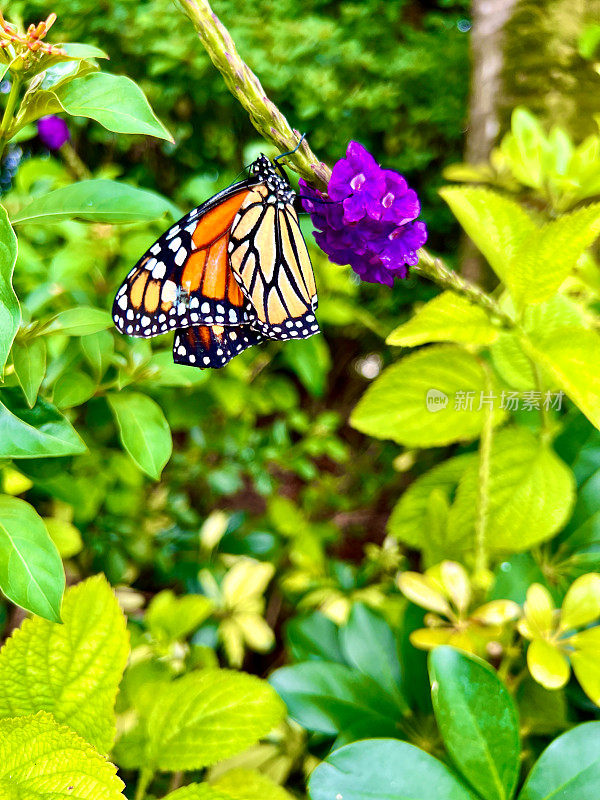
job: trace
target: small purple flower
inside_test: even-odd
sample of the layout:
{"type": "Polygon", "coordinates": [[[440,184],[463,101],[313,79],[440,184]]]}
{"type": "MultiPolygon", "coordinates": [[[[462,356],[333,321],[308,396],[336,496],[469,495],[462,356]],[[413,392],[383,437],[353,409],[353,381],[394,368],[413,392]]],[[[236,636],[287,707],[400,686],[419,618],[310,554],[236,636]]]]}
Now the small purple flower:
{"type": "Polygon", "coordinates": [[[404,178],[394,171],[382,169],[362,145],[353,141],[348,144],[346,156],[335,164],[328,186],[328,199],[301,179],[300,184],[303,194],[303,207],[310,215],[317,230],[314,234],[316,241],[332,262],[340,265],[349,264],[363,280],[392,286],[395,277],[406,278],[408,273],[407,265],[416,265],[418,261],[417,250],[425,244],[427,237],[426,224],[415,219],[420,214],[420,204],[416,192],[409,188],[404,178]]]}
{"type": "Polygon", "coordinates": [[[40,118],[37,122],[38,134],[43,144],[50,150],[56,150],[63,146],[70,138],[70,134],[66,122],[61,118],[55,115],[50,115],[40,118]]]}

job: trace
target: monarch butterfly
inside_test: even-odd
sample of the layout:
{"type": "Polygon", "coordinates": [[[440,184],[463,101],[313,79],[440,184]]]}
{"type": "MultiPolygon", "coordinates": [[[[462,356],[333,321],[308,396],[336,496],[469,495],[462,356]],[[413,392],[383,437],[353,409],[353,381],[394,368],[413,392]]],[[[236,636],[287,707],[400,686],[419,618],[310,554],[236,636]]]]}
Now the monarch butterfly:
{"type": "Polygon", "coordinates": [[[320,331],[314,313],[318,303],[312,267],[293,204],[295,196],[283,169],[261,154],[250,167],[250,175],[217,194],[187,214],[160,237],[141,258],[118,290],[113,307],[113,320],[122,333],[144,338],[160,335],[170,330],[177,330],[174,343],[174,362],[206,368],[220,368],[243,350],[265,338],[279,340],[310,337],[320,331]]]}

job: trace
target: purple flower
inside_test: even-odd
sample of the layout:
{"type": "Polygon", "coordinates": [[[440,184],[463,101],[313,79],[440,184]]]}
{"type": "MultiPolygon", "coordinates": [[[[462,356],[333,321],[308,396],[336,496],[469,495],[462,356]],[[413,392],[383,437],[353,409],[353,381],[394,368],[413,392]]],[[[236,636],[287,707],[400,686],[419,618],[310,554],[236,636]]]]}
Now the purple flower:
{"type": "Polygon", "coordinates": [[[420,214],[420,204],[416,192],[409,188],[404,178],[394,171],[382,169],[362,145],[353,141],[348,144],[346,156],[335,164],[328,186],[328,199],[301,179],[300,184],[303,194],[303,207],[311,216],[314,226],[318,229],[314,234],[316,241],[332,262],[340,265],[349,264],[363,280],[392,286],[395,277],[406,278],[408,273],[407,265],[416,265],[418,261],[417,250],[424,245],[427,238],[426,224],[415,219],[420,214]]]}
{"type": "Polygon", "coordinates": [[[57,150],[70,139],[70,134],[66,122],[61,118],[55,115],[50,115],[40,118],[37,122],[38,134],[41,140],[46,147],[51,150],[57,150]]]}

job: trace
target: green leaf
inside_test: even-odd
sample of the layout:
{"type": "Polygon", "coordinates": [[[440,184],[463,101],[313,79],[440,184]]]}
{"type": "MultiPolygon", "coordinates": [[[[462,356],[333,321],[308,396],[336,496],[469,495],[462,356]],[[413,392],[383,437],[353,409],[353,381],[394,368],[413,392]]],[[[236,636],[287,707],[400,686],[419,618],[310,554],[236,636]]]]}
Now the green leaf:
{"type": "Polygon", "coordinates": [[[245,750],[271,731],[284,717],[285,709],[281,701],[267,683],[253,676],[226,670],[204,670],[187,674],[173,682],[160,687],[149,707],[142,710],[139,725],[119,741],[115,751],[117,761],[126,768],[145,767],[149,769],[170,771],[200,769],[245,750]]]}
{"type": "Polygon", "coordinates": [[[13,218],[13,224],[28,222],[47,224],[75,218],[83,221],[116,224],[153,221],[161,218],[164,214],[179,215],[179,211],[170,201],[158,194],[120,182],[102,179],[91,179],[82,181],[59,188],[34,200],[13,218]]]}
{"type": "Polygon", "coordinates": [[[334,800],[341,797],[345,800],[412,800],[473,800],[473,796],[441,762],[422,750],[408,743],[389,739],[378,739],[358,742],[336,750],[313,771],[309,784],[309,793],[311,800],[334,800]]]}
{"type": "MultiPolygon", "coordinates": [[[[516,390],[525,391],[537,391],[537,382],[531,361],[524,351],[520,334],[516,332],[503,332],[495,343],[491,346],[490,351],[494,365],[503,380],[516,390]]],[[[531,340],[537,341],[547,336],[555,329],[568,325],[582,325],[582,311],[571,301],[562,295],[558,295],[545,302],[527,307],[522,315],[522,326],[531,340]]],[[[546,389],[556,388],[556,382],[545,373],[542,382],[546,389]]]]}
{"type": "Polygon", "coordinates": [[[96,378],[100,380],[111,362],[114,352],[114,339],[110,332],[102,330],[96,333],[87,335],[81,338],[80,345],[82,351],[86,359],[92,368],[96,378]]]}
{"type": "Polygon", "coordinates": [[[27,402],[30,408],[35,404],[40,386],[44,378],[46,370],[46,344],[42,338],[38,337],[32,341],[23,344],[15,342],[12,348],[12,354],[14,370],[27,402]]]}
{"type": "Polygon", "coordinates": [[[73,524],[65,520],[53,517],[46,517],[44,521],[45,526],[61,557],[65,559],[71,558],[79,553],[83,548],[83,543],[80,532],[73,524]]]}
{"type": "Polygon", "coordinates": [[[96,383],[86,374],[77,372],[76,373],[64,372],[55,383],[53,397],[54,401],[58,408],[62,409],[69,408],[83,404],[93,396],[97,387],[96,383]]]}
{"type": "MultiPolygon", "coordinates": [[[[412,354],[388,368],[369,387],[352,413],[351,424],[360,431],[377,438],[388,438],[410,447],[430,447],[476,438],[481,432],[488,409],[485,404],[479,409],[480,397],[488,392],[485,370],[476,357],[458,347],[450,345],[431,346],[412,354]],[[471,408],[460,407],[463,400],[470,398],[471,408]]],[[[496,403],[494,422],[499,423],[505,415],[496,403]]],[[[497,392],[497,387],[492,385],[491,390],[497,392]]]]}
{"type": "Polygon", "coordinates": [[[296,374],[304,386],[312,395],[320,397],[324,394],[331,363],[330,352],[323,336],[314,336],[303,340],[291,341],[282,351],[282,358],[296,374]]]}
{"type": "Polygon", "coordinates": [[[485,345],[494,342],[498,337],[500,330],[492,324],[485,311],[452,291],[446,291],[434,298],[417,311],[412,319],[395,329],[386,340],[386,344],[406,347],[432,342],[450,342],[485,345]]]}
{"type": "Polygon", "coordinates": [[[125,786],[116,774],[116,768],[65,725],[59,725],[50,714],[41,712],[36,715],[0,721],[0,795],[3,800],[114,800],[125,800],[122,791],[125,786]]]}
{"type": "Polygon", "coordinates": [[[64,111],[71,115],[92,118],[108,129],[118,133],[151,135],[174,143],[174,139],[153,112],[145,96],[139,86],[126,76],[97,72],[64,84],[55,92],[64,111]]]}
{"type": "Polygon", "coordinates": [[[60,313],[54,318],[45,330],[46,333],[54,333],[59,332],[71,336],[84,336],[97,333],[113,326],[112,319],[110,313],[104,310],[91,307],[79,306],[60,313]]]}
{"type": "Polygon", "coordinates": [[[165,590],[155,595],[150,604],[146,613],[145,622],[152,636],[161,641],[170,642],[183,640],[198,628],[210,615],[213,609],[213,602],[207,597],[197,594],[189,594],[178,597],[170,590],[165,590]]]}
{"type": "MultiPolygon", "coordinates": [[[[466,469],[477,461],[477,454],[465,454],[444,461],[416,479],[404,492],[392,512],[387,525],[388,533],[410,547],[417,549],[427,549],[431,532],[429,526],[432,495],[445,497],[448,501],[452,499],[460,480],[466,469]]],[[[459,543],[453,543],[456,548],[459,543]]]]}
{"type": "Polygon", "coordinates": [[[447,203],[465,231],[485,257],[499,278],[509,286],[511,266],[522,244],[536,232],[536,226],[520,204],[488,189],[467,187],[446,187],[439,192],[447,203]]]}
{"type": "Polygon", "coordinates": [[[160,407],[150,398],[142,394],[132,392],[110,393],[108,399],[118,427],[122,444],[136,464],[153,479],[158,480],[164,467],[170,458],[172,450],[172,440],[169,426],[160,407]]]}
{"type": "Polygon", "coordinates": [[[399,707],[406,706],[399,688],[401,681],[401,671],[396,639],[392,630],[383,617],[361,603],[354,603],[347,623],[340,631],[340,640],[345,659],[350,665],[373,679],[395,699],[399,707]]]}
{"type": "Polygon", "coordinates": [[[0,717],[20,717],[42,710],[51,712],[58,721],[67,723],[79,735],[102,752],[110,750],[115,734],[115,719],[114,708],[117,691],[129,653],[126,620],[108,583],[101,574],[66,590],[62,611],[63,625],[38,618],[27,620],[8,640],[0,652],[0,717]]]}
{"type": "Polygon", "coordinates": [[[509,800],[512,796],[518,779],[520,746],[517,712],[509,692],[490,667],[484,661],[446,646],[435,648],[430,657],[430,672],[434,713],[446,748],[457,767],[470,784],[487,800],[509,800]]]}
{"type": "Polygon", "coordinates": [[[286,639],[294,661],[308,661],[306,660],[345,662],[340,645],[338,627],[328,618],[317,611],[307,616],[295,616],[290,619],[286,627],[286,639]]]}
{"type": "Polygon", "coordinates": [[[542,754],[534,766],[517,800],[581,800],[595,797],[600,783],[600,722],[589,722],[577,726],[553,741],[542,754]]]}
{"type": "Polygon", "coordinates": [[[555,330],[545,337],[539,339],[523,338],[523,347],[532,358],[537,361],[596,427],[600,429],[600,373],[596,367],[600,362],[600,338],[597,333],[578,326],[566,326],[555,330]]]}
{"type": "Polygon", "coordinates": [[[198,784],[194,783],[182,787],[165,796],[164,800],[231,800],[231,796],[224,794],[207,783],[198,784]]]}
{"type": "Polygon", "coordinates": [[[305,728],[332,736],[350,730],[359,722],[371,731],[371,735],[394,735],[398,730],[397,724],[402,716],[403,708],[396,702],[370,677],[342,664],[312,661],[278,669],[268,679],[286,703],[290,716],[305,728]]]}
{"type": "Polygon", "coordinates": [[[69,42],[57,45],[57,47],[65,51],[69,59],[83,59],[98,58],[107,59],[110,57],[102,50],[95,46],[84,43],[69,42]]]}
{"type": "Polygon", "coordinates": [[[17,239],[9,221],[7,213],[3,206],[0,206],[0,377],[4,376],[4,368],[14,339],[21,321],[21,311],[17,296],[12,285],[12,277],[17,255],[17,239]]]}
{"type": "Polygon", "coordinates": [[[600,202],[561,216],[532,233],[521,245],[514,258],[507,283],[514,298],[521,304],[539,303],[553,296],[575,267],[580,256],[594,241],[600,232],[600,202]]]}
{"type": "Polygon", "coordinates": [[[67,419],[60,414],[56,408],[38,397],[35,407],[30,409],[20,402],[20,397],[16,397],[12,390],[4,390],[3,399],[10,402],[12,411],[0,402],[0,457],[15,458],[37,458],[43,456],[59,456],[80,454],[86,452],[86,446],[67,419]]]}
{"type": "MultiPolygon", "coordinates": [[[[489,499],[486,532],[487,546],[491,551],[518,552],[529,549],[533,545],[551,538],[565,523],[569,517],[575,497],[575,482],[571,471],[548,446],[538,441],[534,435],[524,428],[514,428],[501,431],[493,438],[490,459],[490,470],[488,490],[489,499]]],[[[448,523],[449,535],[452,540],[474,541],[479,493],[479,459],[465,471],[458,488],[455,501],[450,510],[448,523]]]]}
{"type": "Polygon", "coordinates": [[[43,617],[56,621],[60,620],[60,607],[65,584],[65,575],[59,554],[44,525],[43,521],[29,504],[20,499],[0,494],[0,587],[6,596],[16,604],[43,617]]]}
{"type": "Polygon", "coordinates": [[[268,777],[254,770],[240,768],[229,771],[221,778],[213,784],[214,789],[227,798],[233,800],[292,800],[292,796],[283,788],[275,783],[268,777]]]}

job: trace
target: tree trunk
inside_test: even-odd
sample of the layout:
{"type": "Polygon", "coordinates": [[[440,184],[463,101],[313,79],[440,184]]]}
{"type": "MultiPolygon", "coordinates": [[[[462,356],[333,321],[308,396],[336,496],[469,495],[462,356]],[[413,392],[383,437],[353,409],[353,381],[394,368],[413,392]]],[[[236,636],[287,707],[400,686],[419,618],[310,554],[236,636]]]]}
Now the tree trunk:
{"type": "MultiPolygon", "coordinates": [[[[491,151],[499,132],[498,101],[501,89],[501,76],[503,60],[503,31],[517,0],[473,0],[472,5],[473,26],[471,33],[471,53],[472,65],[469,122],[465,155],[467,163],[476,164],[488,161],[491,151]]],[[[465,240],[461,261],[463,274],[470,279],[483,284],[487,283],[486,277],[490,277],[482,258],[470,240],[465,240]]]]}

